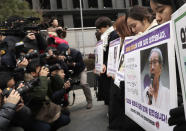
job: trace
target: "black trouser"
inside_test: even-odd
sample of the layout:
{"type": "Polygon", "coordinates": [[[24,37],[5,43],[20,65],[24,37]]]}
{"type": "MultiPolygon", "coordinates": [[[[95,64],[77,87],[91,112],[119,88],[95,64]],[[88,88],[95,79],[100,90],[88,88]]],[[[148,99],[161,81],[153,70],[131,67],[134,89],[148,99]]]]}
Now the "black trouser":
{"type": "Polygon", "coordinates": [[[111,78],[108,78],[106,74],[101,74],[99,78],[98,94],[98,101],[100,99],[101,100],[102,98],[107,106],[109,103],[109,101],[110,97],[109,99],[110,95],[110,89],[111,83],[110,85],[111,78]]]}
{"type": "Polygon", "coordinates": [[[121,88],[120,88],[116,85],[114,84],[114,80],[111,80],[110,94],[109,109],[109,128],[112,129],[121,129],[123,124],[123,120],[121,119],[123,119],[124,109],[124,100],[122,96],[123,96],[124,92],[122,92],[121,88]]]}

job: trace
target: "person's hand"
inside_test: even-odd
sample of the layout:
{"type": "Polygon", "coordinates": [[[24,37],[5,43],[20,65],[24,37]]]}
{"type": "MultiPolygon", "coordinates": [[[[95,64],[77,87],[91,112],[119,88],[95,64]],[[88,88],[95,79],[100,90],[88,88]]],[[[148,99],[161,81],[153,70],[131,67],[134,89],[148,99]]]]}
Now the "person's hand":
{"type": "Polygon", "coordinates": [[[59,54],[58,59],[63,61],[67,58],[65,56],[61,55],[60,56],[59,54]]]}
{"type": "Polygon", "coordinates": [[[54,57],[52,58],[56,57],[56,56],[53,51],[54,50],[50,49],[48,50],[48,54],[47,58],[54,57]]]}
{"type": "Polygon", "coordinates": [[[49,69],[47,67],[43,66],[42,65],[40,72],[39,71],[39,76],[47,76],[49,73],[49,69]]]}
{"type": "Polygon", "coordinates": [[[70,87],[71,86],[69,81],[66,81],[64,84],[64,88],[66,89],[70,87]]]}
{"type": "Polygon", "coordinates": [[[33,52],[35,50],[33,49],[29,49],[27,53],[28,54],[33,52]]]}
{"type": "Polygon", "coordinates": [[[63,28],[59,26],[59,27],[56,28],[56,30],[60,29],[63,30],[63,28]]]}
{"type": "Polygon", "coordinates": [[[76,63],[74,61],[73,64],[74,68],[76,65],[76,63]]]}
{"type": "Polygon", "coordinates": [[[19,93],[13,89],[10,94],[9,96],[4,98],[4,103],[11,103],[16,105],[20,100],[20,98],[21,98],[19,93]]]}
{"type": "Polygon", "coordinates": [[[53,52],[50,48],[48,51],[49,56],[53,56],[53,52]]]}
{"type": "Polygon", "coordinates": [[[20,67],[26,67],[28,64],[28,60],[26,58],[22,58],[24,59],[19,63],[17,63],[17,66],[20,67]]]}
{"type": "Polygon", "coordinates": [[[24,84],[22,83],[21,82],[17,88],[18,89],[24,87],[24,84]]]}
{"type": "Polygon", "coordinates": [[[107,77],[112,77],[111,74],[107,74],[107,77]]]}
{"type": "Polygon", "coordinates": [[[34,33],[28,33],[26,37],[30,39],[31,40],[35,40],[36,38],[34,33]]]}
{"type": "Polygon", "coordinates": [[[24,106],[24,102],[22,98],[21,98],[19,103],[18,103],[16,107],[16,111],[17,111],[21,110],[24,106]]]}
{"type": "Polygon", "coordinates": [[[95,68],[93,70],[94,75],[95,74],[97,74],[97,72],[95,68]]]}
{"type": "Polygon", "coordinates": [[[152,97],[154,94],[154,88],[152,86],[151,84],[148,90],[148,92],[152,97]]]}
{"type": "Polygon", "coordinates": [[[169,127],[170,126],[176,125],[173,130],[176,131],[182,131],[186,130],[186,122],[184,113],[184,109],[183,105],[181,106],[179,106],[175,108],[170,110],[169,112],[170,116],[168,120],[169,127]]]}
{"type": "Polygon", "coordinates": [[[112,74],[112,79],[115,80],[115,76],[113,75],[112,74]]]}
{"type": "Polygon", "coordinates": [[[101,71],[102,74],[106,72],[106,68],[107,69],[105,64],[103,64],[102,73],[101,71]]]}
{"type": "Polygon", "coordinates": [[[94,67],[93,73],[99,75],[100,77],[100,72],[97,72],[95,68],[94,67]]]}

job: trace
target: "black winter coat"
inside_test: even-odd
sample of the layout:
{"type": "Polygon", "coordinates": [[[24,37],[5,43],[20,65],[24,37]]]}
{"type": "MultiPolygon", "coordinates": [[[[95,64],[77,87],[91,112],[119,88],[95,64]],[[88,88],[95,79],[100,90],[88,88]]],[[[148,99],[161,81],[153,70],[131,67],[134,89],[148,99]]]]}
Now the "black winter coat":
{"type": "Polygon", "coordinates": [[[85,68],[85,66],[81,52],[75,49],[72,49],[71,47],[70,52],[71,52],[70,55],[72,58],[74,63],[75,61],[76,64],[74,68],[73,67],[74,75],[79,75],[85,68]]]}

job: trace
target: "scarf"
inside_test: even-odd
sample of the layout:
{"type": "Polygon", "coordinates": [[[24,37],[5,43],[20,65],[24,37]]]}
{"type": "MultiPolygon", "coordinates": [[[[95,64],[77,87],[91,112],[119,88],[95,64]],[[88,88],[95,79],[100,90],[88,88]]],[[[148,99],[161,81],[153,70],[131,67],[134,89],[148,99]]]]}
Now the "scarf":
{"type": "Polygon", "coordinates": [[[111,27],[106,30],[101,36],[101,40],[103,41],[103,50],[106,51],[106,48],[108,44],[108,37],[113,30],[114,32],[114,29],[112,25],[111,27]]]}

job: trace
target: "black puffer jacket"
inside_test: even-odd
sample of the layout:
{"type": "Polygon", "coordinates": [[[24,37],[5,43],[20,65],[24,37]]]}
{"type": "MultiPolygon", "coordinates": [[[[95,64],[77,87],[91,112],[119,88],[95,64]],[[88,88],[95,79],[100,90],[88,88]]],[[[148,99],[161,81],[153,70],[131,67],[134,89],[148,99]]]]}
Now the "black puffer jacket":
{"type": "Polygon", "coordinates": [[[3,105],[0,111],[0,131],[1,131],[5,130],[8,126],[10,122],[13,118],[15,113],[15,109],[16,105],[9,103],[7,103],[3,105]]]}
{"type": "Polygon", "coordinates": [[[81,52],[75,49],[70,48],[70,53],[71,51],[70,55],[72,58],[74,63],[75,61],[76,64],[73,70],[74,71],[74,75],[79,75],[85,68],[85,66],[81,52]]]}

